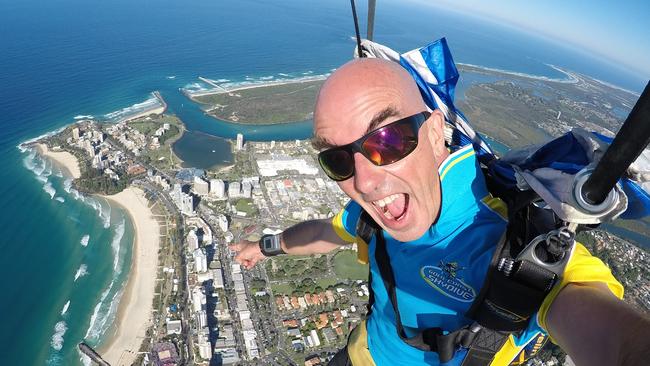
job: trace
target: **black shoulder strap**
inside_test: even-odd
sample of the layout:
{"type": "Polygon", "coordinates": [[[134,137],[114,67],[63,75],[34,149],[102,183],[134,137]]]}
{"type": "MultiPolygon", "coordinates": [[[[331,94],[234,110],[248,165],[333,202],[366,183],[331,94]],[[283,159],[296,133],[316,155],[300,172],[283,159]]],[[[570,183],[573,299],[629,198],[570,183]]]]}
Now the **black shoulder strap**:
{"type": "MultiPolygon", "coordinates": [[[[403,341],[411,346],[423,351],[437,352],[441,362],[446,362],[452,359],[458,347],[463,346],[469,350],[461,366],[483,366],[489,364],[494,356],[506,341],[509,333],[493,331],[476,325],[462,328],[444,335],[442,328],[429,328],[419,332],[414,337],[408,337],[402,324],[397,300],[395,279],[386,246],[386,242],[381,230],[375,225],[376,240],[375,257],[378,267],[395,315],[395,320],[397,334],[403,341]]],[[[365,219],[371,219],[368,215],[365,219]]]]}

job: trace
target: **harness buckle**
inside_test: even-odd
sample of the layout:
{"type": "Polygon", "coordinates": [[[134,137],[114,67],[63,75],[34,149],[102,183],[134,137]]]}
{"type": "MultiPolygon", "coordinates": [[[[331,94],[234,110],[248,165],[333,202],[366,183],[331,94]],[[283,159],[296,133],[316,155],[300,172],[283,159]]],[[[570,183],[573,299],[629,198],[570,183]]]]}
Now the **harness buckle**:
{"type": "Polygon", "coordinates": [[[564,226],[555,230],[552,230],[545,234],[542,234],[536,237],[520,252],[515,261],[521,261],[526,260],[533,263],[554,273],[560,278],[563,274],[566,266],[570,258],[570,253],[575,242],[575,234],[568,226],[564,226]]]}

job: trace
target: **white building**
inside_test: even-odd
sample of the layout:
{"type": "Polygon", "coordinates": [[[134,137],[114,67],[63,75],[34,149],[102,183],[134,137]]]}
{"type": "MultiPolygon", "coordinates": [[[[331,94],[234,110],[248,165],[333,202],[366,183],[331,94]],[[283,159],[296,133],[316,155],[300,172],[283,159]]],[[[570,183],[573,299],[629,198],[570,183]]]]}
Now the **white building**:
{"type": "Polygon", "coordinates": [[[182,330],[182,324],[181,320],[173,320],[167,319],[166,322],[167,331],[167,335],[174,334],[181,334],[182,330]]]}
{"type": "Polygon", "coordinates": [[[194,209],[194,200],[193,196],[190,195],[185,193],[181,193],[181,200],[179,208],[183,214],[185,214],[189,216],[193,216],[195,214],[194,209]]]}
{"type": "Polygon", "coordinates": [[[193,311],[196,312],[201,311],[205,306],[206,302],[206,298],[202,291],[201,292],[201,288],[197,286],[192,289],[192,294],[191,292],[192,299],[193,311]]]}
{"type": "Polygon", "coordinates": [[[198,247],[198,237],[195,230],[193,229],[188,233],[187,238],[187,242],[188,248],[190,252],[194,252],[198,247]]]}
{"type": "Polygon", "coordinates": [[[201,311],[195,313],[196,317],[197,327],[199,328],[203,328],[207,326],[207,314],[205,310],[201,310],[201,311]]]}
{"type": "Polygon", "coordinates": [[[238,133],[237,136],[237,150],[241,150],[243,149],[244,141],[243,135],[240,133],[238,133]]]}
{"type": "Polygon", "coordinates": [[[195,269],[197,273],[201,273],[206,272],[208,268],[207,263],[207,257],[205,252],[203,248],[199,248],[195,250],[194,249],[193,255],[195,263],[195,269]]]}
{"type": "Polygon", "coordinates": [[[242,196],[246,198],[250,198],[251,196],[252,190],[252,186],[250,182],[243,182],[242,185],[242,196]]]}
{"type": "Polygon", "coordinates": [[[316,347],[320,346],[321,343],[317,333],[315,329],[312,329],[310,333],[310,336],[313,346],[316,347]]]}
{"type": "Polygon", "coordinates": [[[236,198],[240,196],[240,183],[238,182],[230,182],[228,186],[228,196],[231,198],[236,198]]]}
{"type": "Polygon", "coordinates": [[[210,195],[214,196],[218,198],[225,198],[225,184],[223,180],[219,179],[211,179],[210,182],[210,195]]]}
{"type": "Polygon", "coordinates": [[[209,331],[207,327],[204,327],[198,334],[198,340],[197,345],[199,350],[199,354],[202,359],[208,360],[212,358],[212,350],[208,335],[209,335],[209,331]]]}
{"type": "Polygon", "coordinates": [[[209,185],[206,181],[199,177],[195,176],[194,178],[193,187],[193,191],[197,194],[201,196],[204,196],[209,194],[209,185]]]}
{"type": "Polygon", "coordinates": [[[224,283],[223,270],[219,268],[220,269],[214,269],[213,272],[213,284],[214,288],[219,289],[223,289],[224,287],[224,283]]]}
{"type": "Polygon", "coordinates": [[[217,216],[217,220],[219,228],[224,232],[227,232],[228,230],[228,222],[226,216],[222,214],[218,214],[217,216]]]}

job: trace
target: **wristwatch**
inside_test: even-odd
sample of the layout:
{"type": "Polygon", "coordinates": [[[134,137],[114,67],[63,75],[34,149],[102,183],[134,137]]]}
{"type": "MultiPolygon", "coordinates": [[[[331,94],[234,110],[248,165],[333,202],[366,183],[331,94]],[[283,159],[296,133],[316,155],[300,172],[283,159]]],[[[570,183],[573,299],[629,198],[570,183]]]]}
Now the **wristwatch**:
{"type": "Polygon", "coordinates": [[[262,253],[267,257],[274,256],[281,254],[286,254],[281,246],[281,237],[279,233],[274,235],[270,234],[266,234],[260,239],[259,244],[262,253]]]}

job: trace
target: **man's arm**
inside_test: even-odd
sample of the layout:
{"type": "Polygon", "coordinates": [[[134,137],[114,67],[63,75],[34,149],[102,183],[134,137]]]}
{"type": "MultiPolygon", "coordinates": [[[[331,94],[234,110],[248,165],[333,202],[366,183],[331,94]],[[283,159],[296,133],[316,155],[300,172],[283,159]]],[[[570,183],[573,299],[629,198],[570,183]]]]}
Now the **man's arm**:
{"type": "Polygon", "coordinates": [[[589,283],[587,284],[569,284],[561,291],[553,302],[548,312],[547,323],[549,333],[554,339],[571,357],[578,366],[587,365],[647,365],[650,359],[650,319],[615,297],[603,283],[589,283]]]}
{"type": "MultiPolygon", "coordinates": [[[[312,220],[299,223],[285,230],[281,235],[281,247],[287,254],[296,255],[306,255],[318,253],[326,253],[347,243],[337,235],[332,226],[331,219],[323,219],[321,220],[312,220]]],[[[258,242],[243,241],[231,245],[228,247],[238,253],[234,259],[248,269],[252,268],[259,261],[265,258],[260,249],[258,242]]]]}

